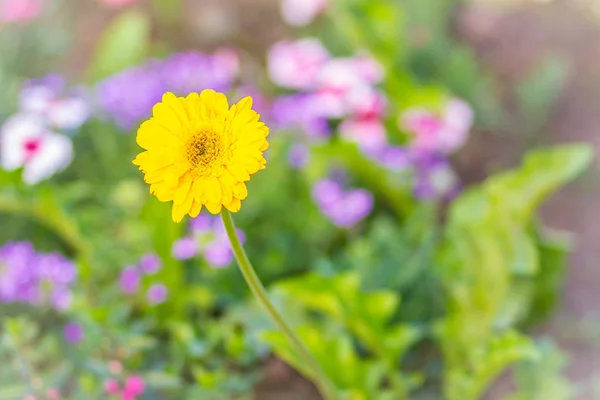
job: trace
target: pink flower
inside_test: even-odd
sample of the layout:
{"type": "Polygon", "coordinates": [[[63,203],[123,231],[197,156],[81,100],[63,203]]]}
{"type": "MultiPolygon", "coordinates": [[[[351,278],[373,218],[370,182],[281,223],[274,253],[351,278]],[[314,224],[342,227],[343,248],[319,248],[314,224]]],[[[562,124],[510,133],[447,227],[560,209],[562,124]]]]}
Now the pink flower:
{"type": "Polygon", "coordinates": [[[383,117],[386,111],[388,103],[386,98],[382,92],[367,86],[363,86],[361,89],[353,90],[348,99],[348,103],[351,113],[359,118],[370,119],[374,119],[383,117]]]}
{"type": "Polygon", "coordinates": [[[438,152],[444,154],[448,154],[452,153],[461,147],[468,138],[468,134],[473,122],[473,112],[470,106],[461,100],[457,99],[452,99],[447,103],[442,115],[438,115],[424,109],[410,109],[404,112],[400,117],[399,124],[401,128],[415,135],[411,145],[414,149],[421,150],[438,152]]]}
{"type": "Polygon", "coordinates": [[[320,14],[326,11],[329,4],[329,0],[282,0],[281,5],[281,11],[283,19],[289,24],[295,26],[303,26],[310,23],[320,14]]]}
{"type": "Polygon", "coordinates": [[[346,140],[356,143],[364,150],[368,152],[378,150],[382,148],[387,144],[386,131],[382,121],[375,119],[350,119],[344,121],[340,126],[340,136],[346,140]]]}
{"type": "Polygon", "coordinates": [[[23,180],[29,184],[35,184],[66,168],[72,160],[73,152],[71,140],[64,136],[48,130],[40,119],[34,116],[25,114],[17,114],[7,120],[1,128],[0,135],[0,165],[8,171],[23,167],[23,180]]]}
{"type": "MultiPolygon", "coordinates": [[[[364,56],[350,58],[339,58],[328,61],[318,74],[317,81],[317,87],[316,94],[322,115],[329,118],[340,118],[361,110],[374,105],[365,105],[364,99],[368,98],[367,102],[375,103],[377,94],[371,85],[378,83],[381,78],[380,74],[374,70],[375,61],[364,56]]],[[[382,113],[385,102],[381,102],[382,113]]]]}
{"type": "Polygon", "coordinates": [[[308,38],[295,41],[291,41],[287,40],[276,43],[271,49],[268,55],[268,70],[272,81],[280,86],[295,89],[310,89],[315,85],[317,77],[321,69],[329,59],[329,55],[327,51],[317,39],[308,38]]]}
{"type": "Polygon", "coordinates": [[[124,389],[124,393],[131,395],[134,397],[143,394],[145,387],[145,382],[142,377],[136,376],[132,376],[126,379],[124,389]]]}
{"type": "Polygon", "coordinates": [[[55,388],[51,388],[46,391],[46,399],[49,400],[59,400],[61,396],[59,389],[55,388]]]}
{"type": "Polygon", "coordinates": [[[105,381],[104,385],[104,389],[106,393],[111,394],[115,394],[119,393],[120,389],[120,386],[118,381],[114,379],[109,379],[105,381]]]}
{"type": "Polygon", "coordinates": [[[130,5],[136,2],[138,0],[100,0],[102,3],[110,7],[122,7],[130,5]]]}
{"type": "Polygon", "coordinates": [[[43,0],[0,0],[0,21],[7,22],[27,22],[37,18],[41,13],[43,5],[43,0]]]}

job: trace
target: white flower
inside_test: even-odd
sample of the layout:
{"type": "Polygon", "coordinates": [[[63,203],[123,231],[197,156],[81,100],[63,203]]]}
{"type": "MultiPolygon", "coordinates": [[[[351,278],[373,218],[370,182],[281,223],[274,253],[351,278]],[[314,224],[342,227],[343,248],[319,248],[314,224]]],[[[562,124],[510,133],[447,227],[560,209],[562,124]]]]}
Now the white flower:
{"type": "Polygon", "coordinates": [[[59,97],[59,93],[63,88],[56,82],[51,83],[37,83],[31,84],[23,88],[20,97],[20,108],[21,112],[26,113],[35,114],[45,119],[50,126],[56,129],[70,131],[76,130],[88,120],[91,114],[90,104],[82,97],[77,95],[72,95],[59,97]]]}
{"type": "Polygon", "coordinates": [[[73,157],[72,141],[67,137],[48,130],[40,118],[30,114],[17,114],[8,119],[0,130],[0,166],[8,171],[23,167],[23,180],[29,184],[35,184],[66,168],[70,163],[73,157]]]}
{"type": "Polygon", "coordinates": [[[303,26],[312,22],[317,16],[325,11],[329,4],[329,0],[282,0],[281,7],[282,18],[289,24],[295,26],[303,26]]]}

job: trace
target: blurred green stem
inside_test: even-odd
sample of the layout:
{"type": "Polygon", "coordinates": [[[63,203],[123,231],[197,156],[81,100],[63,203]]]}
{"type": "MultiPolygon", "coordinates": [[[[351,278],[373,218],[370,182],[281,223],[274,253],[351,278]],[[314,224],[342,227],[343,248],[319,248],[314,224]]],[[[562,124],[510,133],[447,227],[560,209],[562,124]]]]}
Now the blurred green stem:
{"type": "Polygon", "coordinates": [[[234,222],[230,212],[224,209],[221,213],[222,219],[235,256],[241,271],[245,279],[251,290],[259,302],[266,310],[278,327],[284,334],[295,350],[308,366],[312,372],[311,377],[325,400],[337,400],[336,391],[318,363],[305,345],[276,309],[270,301],[264,288],[260,280],[252,266],[238,238],[234,222]]]}

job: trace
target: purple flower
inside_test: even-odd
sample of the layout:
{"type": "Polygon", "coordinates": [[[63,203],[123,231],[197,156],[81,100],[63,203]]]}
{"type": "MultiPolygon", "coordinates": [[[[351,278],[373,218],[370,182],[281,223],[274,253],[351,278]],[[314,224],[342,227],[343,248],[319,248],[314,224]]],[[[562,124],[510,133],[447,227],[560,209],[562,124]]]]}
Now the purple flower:
{"type": "Polygon", "coordinates": [[[199,250],[199,245],[194,237],[185,237],[178,240],[173,244],[172,249],[172,254],[175,259],[180,260],[186,260],[194,257],[198,254],[199,250]]]}
{"type": "Polygon", "coordinates": [[[238,55],[230,49],[221,49],[212,55],[208,55],[196,52],[188,52],[176,54],[164,60],[150,60],[140,66],[128,69],[104,80],[96,87],[96,93],[101,107],[111,119],[115,121],[119,127],[125,130],[130,130],[141,120],[150,116],[154,105],[160,101],[164,93],[168,91],[183,96],[193,92],[199,92],[205,89],[212,89],[223,92],[228,91],[236,78],[239,67],[238,55]]]}
{"type": "Polygon", "coordinates": [[[119,284],[121,289],[123,293],[129,294],[133,294],[137,292],[139,288],[141,282],[141,278],[139,270],[133,266],[127,266],[121,273],[119,279],[119,284]]]}
{"type": "Polygon", "coordinates": [[[228,91],[236,77],[239,67],[239,60],[236,52],[229,49],[223,49],[212,55],[208,55],[197,52],[188,52],[176,54],[163,61],[163,69],[170,72],[162,77],[168,90],[178,95],[185,96],[190,93],[195,92],[199,92],[205,89],[211,89],[222,92],[228,91]]]}
{"type": "MultiPolygon", "coordinates": [[[[201,214],[192,220],[190,226],[190,236],[185,237],[178,240],[174,243],[172,250],[175,258],[180,259],[187,259],[202,254],[211,266],[218,268],[227,266],[232,262],[233,254],[225,228],[222,221],[219,217],[203,214],[201,214]]],[[[245,243],[245,236],[243,231],[237,229],[236,232],[241,243],[245,243]]]]}
{"type": "Polygon", "coordinates": [[[411,165],[411,160],[409,151],[405,148],[396,146],[391,146],[387,145],[373,154],[370,155],[382,165],[390,170],[395,171],[400,171],[408,169],[411,165]]]}
{"type": "Polygon", "coordinates": [[[142,66],[128,69],[106,79],[99,84],[96,91],[100,106],[117,124],[121,129],[130,130],[141,120],[150,116],[154,105],[160,101],[167,88],[162,78],[162,64],[157,61],[150,61],[142,66]]]}
{"type": "Polygon", "coordinates": [[[421,154],[415,161],[415,177],[413,189],[415,195],[418,199],[425,200],[446,200],[455,196],[458,192],[460,188],[459,182],[450,164],[446,158],[439,155],[431,154],[421,154]]]}
{"type": "Polygon", "coordinates": [[[190,221],[190,231],[195,234],[199,234],[211,232],[213,228],[214,222],[214,218],[206,214],[202,213],[195,218],[190,221]]]}
{"type": "Polygon", "coordinates": [[[310,140],[319,140],[324,139],[330,136],[331,132],[328,121],[325,117],[321,116],[318,107],[319,105],[315,96],[308,94],[296,94],[277,98],[272,105],[272,116],[274,125],[281,129],[300,129],[306,136],[310,140]]]}
{"type": "Polygon", "coordinates": [[[147,292],[147,300],[150,305],[155,305],[163,303],[167,299],[169,292],[167,287],[163,284],[157,283],[159,284],[154,284],[150,286],[147,292]]]}
{"type": "Polygon", "coordinates": [[[36,253],[31,244],[27,242],[10,242],[0,248],[0,302],[21,302],[33,305],[48,305],[60,311],[67,309],[71,305],[72,297],[71,288],[76,278],[76,269],[73,263],[60,255],[55,253],[48,254],[36,253]]]}
{"type": "Polygon", "coordinates": [[[233,252],[231,248],[230,243],[226,240],[216,240],[205,247],[204,251],[204,255],[207,261],[214,267],[218,268],[222,268],[227,266],[232,263],[233,257],[233,252]]]}
{"type": "Polygon", "coordinates": [[[78,323],[74,322],[69,322],[64,326],[63,333],[64,338],[71,344],[76,344],[82,341],[84,337],[84,332],[82,327],[78,323]]]}
{"type": "Polygon", "coordinates": [[[310,156],[310,152],[309,148],[305,144],[299,143],[294,143],[291,147],[288,152],[288,162],[292,169],[296,170],[301,169],[308,163],[310,156]]]}
{"type": "Polygon", "coordinates": [[[340,184],[333,180],[329,179],[318,181],[313,188],[313,196],[322,213],[328,217],[335,225],[346,228],[354,225],[369,215],[373,207],[373,197],[370,192],[363,189],[352,189],[345,192],[340,184]]]}
{"type": "Polygon", "coordinates": [[[148,253],[141,256],[139,262],[139,266],[142,272],[149,275],[157,273],[162,267],[162,262],[159,256],[153,253],[148,253]]]}

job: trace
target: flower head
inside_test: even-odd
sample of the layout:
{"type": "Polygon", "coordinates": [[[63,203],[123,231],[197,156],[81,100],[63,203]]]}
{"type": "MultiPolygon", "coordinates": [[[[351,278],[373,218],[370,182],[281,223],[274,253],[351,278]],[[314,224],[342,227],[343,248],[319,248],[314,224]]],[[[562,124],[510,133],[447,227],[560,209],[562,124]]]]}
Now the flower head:
{"type": "Polygon", "coordinates": [[[168,289],[165,285],[160,283],[155,283],[157,284],[152,284],[149,288],[147,292],[147,300],[150,305],[155,305],[163,303],[167,298],[169,293],[168,289]]]}
{"type": "Polygon", "coordinates": [[[71,140],[67,137],[48,130],[41,119],[29,114],[17,114],[7,120],[0,130],[0,164],[4,170],[13,170],[23,167],[23,180],[29,184],[35,184],[66,168],[72,160],[73,152],[71,140]]]}
{"type": "Polygon", "coordinates": [[[70,344],[76,344],[82,341],[84,337],[84,332],[82,326],[75,322],[69,322],[64,326],[63,331],[63,336],[70,344]]]}
{"type": "Polygon", "coordinates": [[[282,0],[281,7],[281,12],[284,19],[288,24],[296,26],[303,26],[309,24],[320,14],[326,11],[329,4],[329,0],[282,0]]]}
{"type": "Polygon", "coordinates": [[[252,99],[247,97],[230,107],[224,94],[209,90],[205,90],[200,93],[192,93],[185,97],[177,97],[171,93],[166,93],[161,102],[153,107],[153,117],[143,123],[138,131],[137,142],[145,151],[139,154],[133,162],[145,175],[145,181],[150,184],[150,190],[161,202],[173,201],[172,217],[175,222],[180,222],[186,214],[192,217],[198,216],[203,205],[210,213],[217,214],[224,207],[233,213],[241,209],[241,202],[248,194],[245,182],[249,180],[251,175],[264,168],[266,162],[262,152],[268,148],[267,137],[269,130],[264,123],[259,121],[260,116],[252,108],[252,99]]]}
{"type": "Polygon", "coordinates": [[[28,22],[38,17],[42,11],[43,5],[43,0],[0,0],[0,21],[5,22],[28,22]]]}
{"type": "Polygon", "coordinates": [[[270,49],[268,57],[268,69],[271,79],[277,84],[283,87],[298,89],[310,89],[316,84],[316,80],[320,70],[330,58],[329,54],[318,39],[309,38],[293,41],[285,40],[277,43],[270,49]]]}
{"type": "Polygon", "coordinates": [[[123,269],[119,277],[119,284],[122,292],[128,294],[132,294],[136,293],[140,285],[141,281],[141,276],[139,270],[133,266],[129,266],[123,269]]]}
{"type": "Polygon", "coordinates": [[[0,302],[5,303],[16,302],[27,303],[33,305],[48,305],[59,311],[63,311],[70,306],[72,298],[71,288],[76,279],[76,268],[72,262],[55,253],[47,254],[37,253],[29,242],[12,242],[0,247],[0,302]]]}
{"type": "Polygon", "coordinates": [[[473,112],[470,106],[461,100],[457,99],[451,99],[446,105],[442,115],[435,114],[425,109],[416,108],[405,111],[400,117],[399,124],[401,128],[414,134],[414,139],[411,144],[412,148],[419,151],[434,152],[445,154],[449,154],[459,149],[467,140],[469,131],[473,123],[473,112]]]}
{"type": "Polygon", "coordinates": [[[333,179],[324,179],[317,182],[313,188],[312,195],[322,213],[328,217],[335,225],[346,228],[350,227],[362,220],[370,214],[373,208],[373,197],[371,193],[363,189],[352,189],[345,191],[339,183],[333,179]]]}

